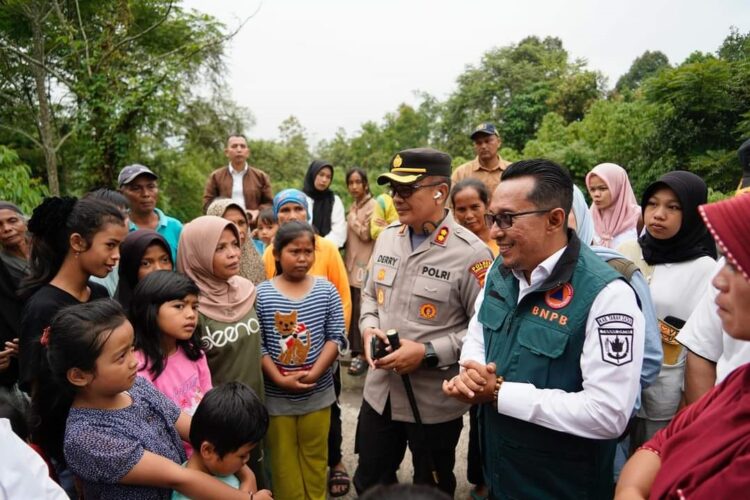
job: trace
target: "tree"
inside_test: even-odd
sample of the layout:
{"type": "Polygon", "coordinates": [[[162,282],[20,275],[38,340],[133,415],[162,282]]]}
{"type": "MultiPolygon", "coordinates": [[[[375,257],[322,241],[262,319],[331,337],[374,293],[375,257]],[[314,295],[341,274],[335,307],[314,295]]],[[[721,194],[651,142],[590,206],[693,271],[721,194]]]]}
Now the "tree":
{"type": "Polygon", "coordinates": [[[621,93],[636,90],[649,77],[653,76],[663,69],[670,67],[668,57],[660,51],[647,51],[635,59],[626,73],[619,78],[614,89],[621,93]]]}
{"type": "Polygon", "coordinates": [[[0,170],[3,174],[0,178],[0,200],[13,202],[26,214],[31,214],[32,210],[41,203],[43,197],[49,194],[47,187],[42,183],[41,179],[32,177],[30,167],[20,162],[18,154],[9,148],[0,145],[0,170]]]}
{"type": "Polygon", "coordinates": [[[9,0],[0,14],[0,63],[5,71],[0,78],[0,108],[11,107],[16,115],[25,115],[28,119],[5,128],[34,143],[44,152],[48,182],[53,193],[57,192],[57,162],[61,159],[64,172],[60,180],[80,190],[95,185],[112,185],[118,169],[127,162],[141,159],[144,136],[163,141],[174,135],[172,121],[184,104],[192,99],[191,88],[196,82],[206,82],[212,89],[221,81],[223,44],[233,33],[226,34],[221,24],[210,16],[185,11],[168,0],[112,0],[63,2],[59,0],[9,0]]]}

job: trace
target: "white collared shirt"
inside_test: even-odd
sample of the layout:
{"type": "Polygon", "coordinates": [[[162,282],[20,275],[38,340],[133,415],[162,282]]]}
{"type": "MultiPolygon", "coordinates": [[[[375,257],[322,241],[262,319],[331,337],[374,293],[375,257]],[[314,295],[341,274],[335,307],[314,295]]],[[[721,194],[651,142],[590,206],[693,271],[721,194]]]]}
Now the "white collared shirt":
{"type": "Polygon", "coordinates": [[[231,199],[238,204],[244,209],[246,209],[245,202],[243,184],[244,175],[248,172],[248,165],[245,163],[244,169],[238,172],[234,168],[231,163],[227,166],[232,177],[233,182],[231,199]]]}
{"type": "MultiPolygon", "coordinates": [[[[637,303],[635,294],[625,281],[618,279],[605,286],[593,302],[586,322],[584,343],[580,363],[583,380],[581,392],[570,393],[557,389],[537,388],[532,383],[504,382],[499,393],[497,407],[499,413],[555,430],[586,438],[607,439],[618,437],[622,434],[632,413],[636,397],[640,389],[640,377],[644,348],[644,317],[637,303]],[[625,364],[615,365],[604,360],[604,350],[601,342],[605,342],[605,337],[600,335],[597,319],[610,315],[628,315],[633,321],[632,361],[625,364]]],[[[485,293],[482,289],[476,300],[474,310],[463,345],[460,361],[473,360],[486,365],[483,329],[477,318],[485,293]]],[[[531,272],[531,285],[519,274],[514,271],[514,275],[519,281],[519,292],[518,301],[538,288],[551,273],[563,253],[564,248],[545,260],[531,272]]],[[[494,265],[500,265],[498,260],[494,265]]]]}

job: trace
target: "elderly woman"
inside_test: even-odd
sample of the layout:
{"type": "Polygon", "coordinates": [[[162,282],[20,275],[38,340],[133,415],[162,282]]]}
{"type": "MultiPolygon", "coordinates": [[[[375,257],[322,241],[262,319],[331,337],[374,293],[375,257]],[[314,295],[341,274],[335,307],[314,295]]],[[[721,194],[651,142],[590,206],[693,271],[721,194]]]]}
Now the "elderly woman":
{"type": "Polygon", "coordinates": [[[11,387],[18,378],[17,364],[18,342],[22,304],[16,294],[20,282],[27,272],[30,247],[28,240],[26,218],[20,209],[12,203],[0,201],[0,386],[11,387]]]}
{"type": "MultiPolygon", "coordinates": [[[[670,424],[642,446],[625,465],[617,487],[616,498],[744,498],[750,490],[750,385],[750,364],[745,364],[734,371],[719,385],[677,415],[670,424]]],[[[731,199],[700,207],[701,215],[728,261],[712,282],[718,291],[716,302],[723,329],[735,339],[750,340],[750,196],[742,195],[731,199]]]]}

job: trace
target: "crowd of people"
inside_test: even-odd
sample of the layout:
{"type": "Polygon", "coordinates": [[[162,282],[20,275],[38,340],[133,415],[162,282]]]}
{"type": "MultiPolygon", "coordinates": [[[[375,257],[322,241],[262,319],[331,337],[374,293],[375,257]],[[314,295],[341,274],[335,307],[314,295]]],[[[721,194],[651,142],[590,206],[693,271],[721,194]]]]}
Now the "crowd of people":
{"type": "MultiPolygon", "coordinates": [[[[355,492],[363,498],[452,498],[456,490],[455,464],[466,413],[469,417],[467,480],[473,485],[470,498],[738,498],[750,490],[750,206],[745,175],[736,196],[709,205],[707,183],[689,171],[666,172],[636,197],[626,170],[613,162],[594,165],[584,180],[591,204],[564,168],[544,158],[507,162],[497,153],[502,141],[494,124],[482,123],[470,133],[477,157],[453,170],[450,155],[427,147],[399,151],[375,180],[387,192],[374,197],[365,169],[353,166],[344,175],[351,206],[330,188],[336,171],[330,161],[313,160],[300,187],[274,191],[268,174],[250,164],[246,137],[235,133],[226,142],[227,163],[210,173],[203,196],[204,215],[182,222],[158,209],[159,176],[144,164],[122,167],[116,189],[98,189],[80,197],[48,197],[29,216],[10,201],[0,201],[0,438],[0,495],[4,498],[236,498],[325,499],[355,492]],[[352,376],[365,376],[353,450],[342,449],[341,366],[352,376]],[[407,447],[412,452],[414,488],[395,484],[407,447]],[[358,467],[349,473],[342,457],[354,453],[358,467]]],[[[740,163],[750,173],[750,143],[740,146],[740,163]]]]}

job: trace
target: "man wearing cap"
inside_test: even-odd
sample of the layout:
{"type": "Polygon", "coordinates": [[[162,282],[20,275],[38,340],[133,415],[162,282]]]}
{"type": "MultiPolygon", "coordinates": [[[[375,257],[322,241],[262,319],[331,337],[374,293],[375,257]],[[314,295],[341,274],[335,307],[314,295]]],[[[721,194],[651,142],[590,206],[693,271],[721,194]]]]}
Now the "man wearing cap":
{"type": "Polygon", "coordinates": [[[140,229],[151,229],[156,231],[166,239],[170,246],[173,262],[176,262],[176,252],[183,225],[180,221],[167,215],[161,210],[155,207],[158,201],[158,176],[147,167],[140,164],[133,164],[123,168],[118,177],[119,190],[127,199],[130,205],[129,221],[129,228],[130,232],[140,229]]]}
{"type": "Polygon", "coordinates": [[[501,145],[501,140],[495,126],[490,123],[483,123],[475,128],[470,137],[474,144],[474,148],[477,155],[475,159],[458,167],[452,174],[452,182],[457,183],[466,178],[473,177],[484,183],[491,195],[500,182],[502,172],[510,163],[501,158],[497,151],[501,145]]]}
{"type": "Polygon", "coordinates": [[[250,153],[245,136],[238,134],[234,134],[228,137],[224,152],[230,164],[220,167],[211,173],[206,184],[203,197],[203,207],[205,211],[212,201],[219,197],[230,198],[246,210],[251,218],[251,224],[254,224],[260,210],[271,206],[273,198],[270,177],[263,171],[247,164],[247,160],[250,153]]]}
{"type": "Polygon", "coordinates": [[[497,259],[487,274],[485,286],[475,305],[477,312],[470,322],[461,355],[462,372],[444,383],[444,393],[462,402],[478,404],[484,473],[491,498],[612,498],[613,463],[616,441],[626,428],[639,390],[644,348],[644,318],[633,291],[625,280],[566,227],[573,197],[573,182],[568,172],[552,162],[538,159],[515,162],[503,174],[503,180],[494,193],[486,219],[500,250],[497,259]]]}
{"type": "Polygon", "coordinates": [[[390,172],[380,175],[378,184],[389,183],[399,221],[386,227],[377,239],[362,294],[360,328],[369,365],[358,422],[355,450],[359,455],[359,463],[354,479],[355,488],[360,493],[379,483],[394,483],[408,442],[413,458],[415,483],[435,484],[452,497],[456,483],[453,473],[456,447],[462,427],[462,417],[469,405],[443,396],[441,389],[442,380],[458,373],[458,362],[462,341],[486,272],[492,261],[492,254],[480,239],[457,223],[445,205],[450,188],[451,158],[447,154],[428,148],[402,150],[392,158],[390,172]],[[397,328],[401,345],[396,351],[374,360],[371,351],[371,340],[374,336],[387,343],[385,331],[397,328]],[[418,425],[402,379],[403,374],[409,374],[422,424],[418,425]]]}

